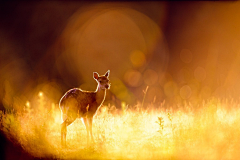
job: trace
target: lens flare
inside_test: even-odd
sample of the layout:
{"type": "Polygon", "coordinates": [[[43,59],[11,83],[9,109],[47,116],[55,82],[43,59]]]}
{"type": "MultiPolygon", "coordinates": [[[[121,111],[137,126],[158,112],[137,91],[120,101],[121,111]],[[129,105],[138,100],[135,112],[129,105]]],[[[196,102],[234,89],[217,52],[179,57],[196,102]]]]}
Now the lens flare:
{"type": "Polygon", "coordinates": [[[27,108],[28,107],[30,107],[30,102],[28,100],[26,103],[27,108]]]}
{"type": "Polygon", "coordinates": [[[124,78],[125,82],[132,87],[137,87],[141,85],[143,81],[142,75],[139,71],[135,70],[129,70],[125,73],[124,78]]]}
{"type": "Polygon", "coordinates": [[[136,68],[143,66],[146,62],[145,58],[146,60],[144,53],[138,50],[133,51],[130,55],[130,59],[134,67],[138,67],[136,68]]]}
{"type": "Polygon", "coordinates": [[[43,97],[43,93],[40,91],[38,95],[39,97],[43,97]]]}

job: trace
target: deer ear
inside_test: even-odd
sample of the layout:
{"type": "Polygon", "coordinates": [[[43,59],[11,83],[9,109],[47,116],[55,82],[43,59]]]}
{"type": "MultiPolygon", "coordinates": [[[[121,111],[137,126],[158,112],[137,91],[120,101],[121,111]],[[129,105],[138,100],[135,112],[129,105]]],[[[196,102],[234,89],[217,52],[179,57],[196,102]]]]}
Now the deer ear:
{"type": "Polygon", "coordinates": [[[110,72],[110,70],[108,70],[105,75],[107,78],[109,76],[110,72]]]}
{"type": "Polygon", "coordinates": [[[99,74],[97,72],[93,72],[93,78],[97,80],[99,78],[99,74]]]}

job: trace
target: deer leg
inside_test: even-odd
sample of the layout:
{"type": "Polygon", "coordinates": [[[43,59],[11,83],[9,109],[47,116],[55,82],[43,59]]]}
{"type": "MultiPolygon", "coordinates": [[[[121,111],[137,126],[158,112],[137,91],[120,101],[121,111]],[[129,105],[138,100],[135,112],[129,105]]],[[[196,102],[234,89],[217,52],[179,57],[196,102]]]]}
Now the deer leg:
{"type": "Polygon", "coordinates": [[[85,116],[85,118],[83,118],[84,122],[87,132],[87,143],[89,146],[89,125],[88,120],[85,116]]]}
{"type": "Polygon", "coordinates": [[[76,116],[72,117],[69,118],[69,116],[61,125],[61,143],[63,147],[66,147],[66,140],[67,130],[67,126],[71,124],[71,123],[75,121],[76,117],[76,116]]]}
{"type": "Polygon", "coordinates": [[[66,140],[67,128],[66,121],[64,121],[61,125],[61,143],[64,148],[66,145],[66,140]]]}
{"type": "Polygon", "coordinates": [[[89,130],[91,135],[91,139],[93,143],[95,143],[94,140],[92,132],[92,124],[93,118],[91,117],[92,118],[88,118],[89,126],[89,130]]]}

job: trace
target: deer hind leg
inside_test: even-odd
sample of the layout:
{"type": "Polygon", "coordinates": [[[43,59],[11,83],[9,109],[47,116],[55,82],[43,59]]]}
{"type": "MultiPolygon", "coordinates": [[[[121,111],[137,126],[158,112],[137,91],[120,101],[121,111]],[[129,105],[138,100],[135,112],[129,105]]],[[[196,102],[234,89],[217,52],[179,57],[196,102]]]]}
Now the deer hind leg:
{"type": "Polygon", "coordinates": [[[62,117],[63,123],[61,125],[61,140],[62,146],[66,147],[66,140],[67,130],[67,126],[71,124],[73,122],[74,122],[77,117],[77,107],[78,103],[76,99],[75,98],[71,98],[67,100],[64,105],[60,107],[62,112],[62,117]]]}
{"type": "Polygon", "coordinates": [[[63,147],[66,147],[66,142],[67,130],[67,126],[71,124],[73,122],[74,122],[77,117],[77,115],[73,115],[75,116],[71,115],[73,116],[67,118],[61,125],[61,143],[63,147]]]}

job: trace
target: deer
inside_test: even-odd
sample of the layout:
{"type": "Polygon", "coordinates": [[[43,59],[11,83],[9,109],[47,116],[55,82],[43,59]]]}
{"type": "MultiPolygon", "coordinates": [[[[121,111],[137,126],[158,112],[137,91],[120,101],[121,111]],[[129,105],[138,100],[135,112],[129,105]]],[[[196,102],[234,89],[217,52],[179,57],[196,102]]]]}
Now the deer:
{"type": "Polygon", "coordinates": [[[74,88],[67,91],[62,97],[59,102],[59,107],[61,111],[61,116],[62,120],[61,127],[61,143],[63,147],[66,147],[67,125],[68,126],[76,120],[76,118],[83,118],[83,121],[85,125],[87,133],[87,144],[89,144],[89,138],[91,135],[91,139],[94,144],[94,140],[92,132],[92,126],[93,118],[96,114],[98,110],[103,103],[105,99],[106,95],[106,90],[110,89],[110,83],[109,78],[110,70],[108,70],[105,74],[100,76],[97,72],[93,72],[93,77],[96,81],[97,83],[97,87],[95,91],[88,91],[82,90],[79,88],[74,88]]]}

